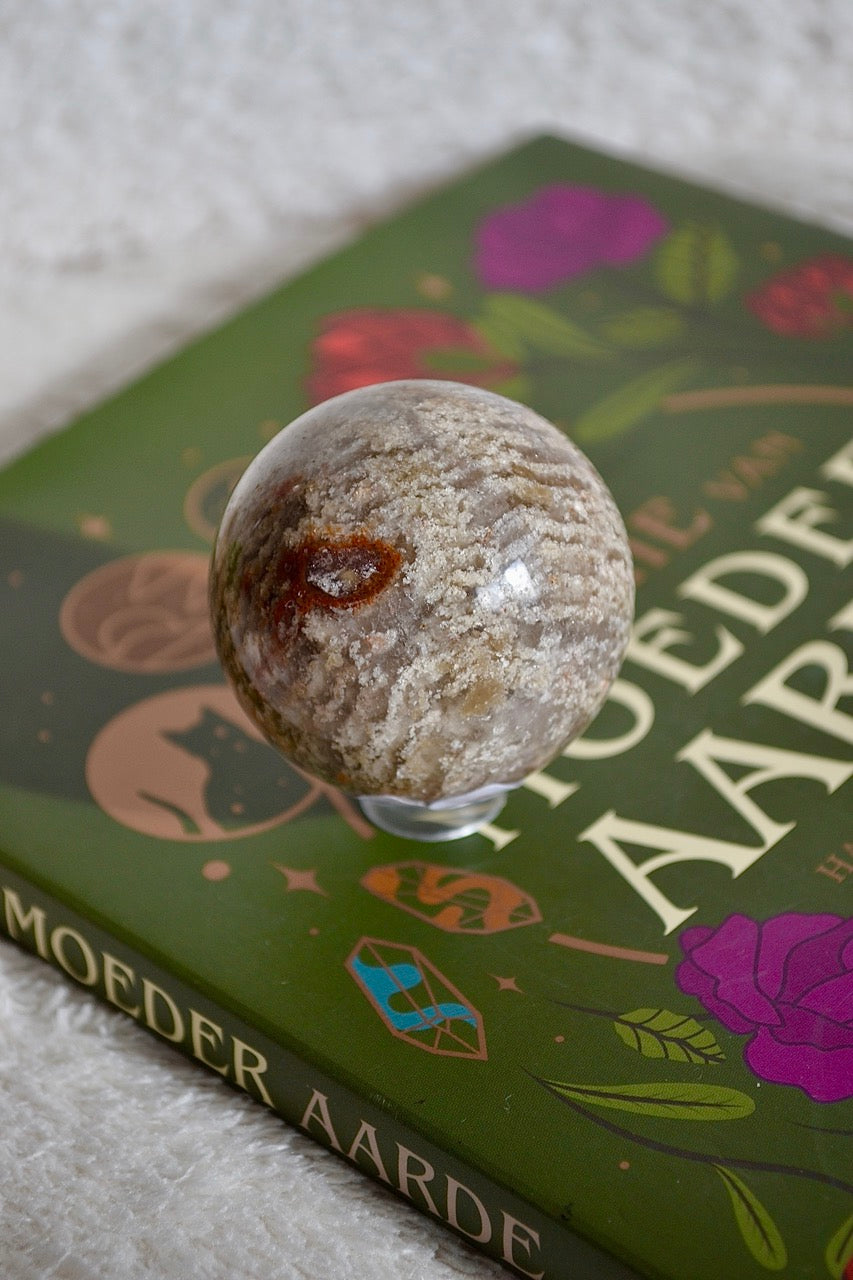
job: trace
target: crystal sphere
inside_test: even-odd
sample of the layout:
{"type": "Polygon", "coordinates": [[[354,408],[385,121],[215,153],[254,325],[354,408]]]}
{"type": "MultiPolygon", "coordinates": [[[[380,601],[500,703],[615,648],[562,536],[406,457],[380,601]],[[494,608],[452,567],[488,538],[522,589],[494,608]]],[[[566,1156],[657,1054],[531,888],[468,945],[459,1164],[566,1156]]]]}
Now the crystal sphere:
{"type": "Polygon", "coordinates": [[[211,606],[219,657],[242,705],[267,738],[297,767],[360,797],[387,797],[421,806],[451,805],[513,786],[550,761],[593,717],[618,671],[629,637],[634,595],[632,565],[625,530],[613,499],[592,464],[561,432],[527,407],[479,388],[450,382],[409,380],[364,387],[319,404],[285,428],[258,454],[234,489],[221,521],[212,561],[211,606]]]}

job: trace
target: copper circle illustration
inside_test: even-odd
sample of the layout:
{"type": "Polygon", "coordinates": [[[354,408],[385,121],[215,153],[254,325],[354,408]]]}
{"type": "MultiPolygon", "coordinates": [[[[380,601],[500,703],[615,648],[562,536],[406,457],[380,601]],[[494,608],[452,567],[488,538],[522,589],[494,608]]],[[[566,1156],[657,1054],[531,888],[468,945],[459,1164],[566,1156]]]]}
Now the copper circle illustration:
{"type": "Polygon", "coordinates": [[[227,460],[207,470],[197,477],[186,493],[183,510],[186,522],[193,531],[210,543],[214,541],[219,523],[231,492],[251,459],[248,455],[227,460]]]}
{"type": "Polygon", "coordinates": [[[67,594],[60,610],[60,628],[67,643],[81,656],[110,669],[137,674],[155,674],[185,670],[216,660],[207,606],[208,559],[205,554],[183,551],[151,551],[108,562],[81,579],[67,594]]]}
{"type": "Polygon", "coordinates": [[[267,744],[242,711],[230,689],[223,685],[200,685],[157,694],[122,711],[104,726],[93,742],[86,760],[86,780],[93,799],[105,813],[126,827],[149,836],[186,842],[213,841],[242,837],[273,828],[299,815],[320,797],[322,789],[294,769],[267,744]]]}

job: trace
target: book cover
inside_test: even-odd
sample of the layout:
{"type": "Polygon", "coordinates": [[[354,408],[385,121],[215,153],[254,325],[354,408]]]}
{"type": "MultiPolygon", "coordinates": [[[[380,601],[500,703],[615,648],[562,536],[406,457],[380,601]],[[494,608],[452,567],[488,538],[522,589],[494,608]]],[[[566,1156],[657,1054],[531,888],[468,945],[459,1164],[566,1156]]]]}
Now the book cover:
{"type": "Polygon", "coordinates": [[[0,477],[3,715],[0,719],[0,922],[8,935],[518,1272],[533,1277],[846,1276],[853,1257],[853,976],[850,631],[853,246],[828,232],[555,139],[541,138],[435,195],[278,291],[9,467],[0,477]],[[623,670],[594,726],[513,794],[497,820],[457,843],[424,846],[374,830],[351,798],[295,772],[260,738],[241,712],[216,662],[205,598],[210,547],[226,497],[248,460],[273,433],[312,404],[355,386],[411,376],[470,382],[530,403],[586,450],[615,494],[632,540],[638,591],[634,635],[623,670]]]}

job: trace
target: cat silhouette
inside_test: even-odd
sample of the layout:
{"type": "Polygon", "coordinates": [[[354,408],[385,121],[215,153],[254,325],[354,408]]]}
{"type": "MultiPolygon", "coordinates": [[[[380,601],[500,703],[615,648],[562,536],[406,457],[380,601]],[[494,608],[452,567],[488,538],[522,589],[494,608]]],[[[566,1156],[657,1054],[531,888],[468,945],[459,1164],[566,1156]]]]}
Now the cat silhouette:
{"type": "MultiPolygon", "coordinates": [[[[205,813],[223,830],[232,830],[263,823],[292,808],[307,797],[312,785],[291,767],[272,747],[248,735],[238,726],[209,707],[201,706],[198,720],[186,729],[162,731],[161,736],[206,765],[207,775],[202,791],[205,813]]],[[[163,798],[150,794],[146,799],[163,804],[163,798]]]]}

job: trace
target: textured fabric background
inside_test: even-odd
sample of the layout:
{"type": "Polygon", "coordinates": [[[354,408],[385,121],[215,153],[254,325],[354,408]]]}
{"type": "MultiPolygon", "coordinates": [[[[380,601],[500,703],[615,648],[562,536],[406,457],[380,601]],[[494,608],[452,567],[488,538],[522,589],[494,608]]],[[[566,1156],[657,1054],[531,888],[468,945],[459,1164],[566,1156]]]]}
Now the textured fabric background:
{"type": "MultiPolygon", "coordinates": [[[[547,129],[615,149],[853,233],[853,11],[848,0],[483,0],[467,5],[445,0],[101,0],[0,0],[0,457],[8,457],[246,301],[424,191],[536,130],[547,129]]],[[[0,944],[0,1272],[5,1280],[136,1280],[143,1277],[266,1280],[482,1280],[502,1273],[270,1115],[7,944],[0,944]]]]}

